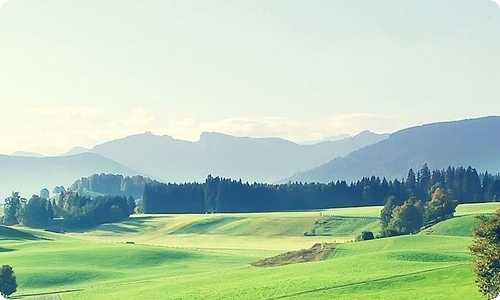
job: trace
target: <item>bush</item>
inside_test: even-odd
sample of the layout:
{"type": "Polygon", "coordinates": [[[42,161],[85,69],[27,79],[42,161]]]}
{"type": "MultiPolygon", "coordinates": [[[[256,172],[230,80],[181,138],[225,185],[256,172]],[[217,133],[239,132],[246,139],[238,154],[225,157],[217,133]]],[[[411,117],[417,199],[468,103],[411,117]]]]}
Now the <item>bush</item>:
{"type": "Polygon", "coordinates": [[[362,240],[371,240],[375,238],[373,232],[369,231],[364,231],[361,236],[362,240]]]}
{"type": "Polygon", "coordinates": [[[7,297],[17,291],[18,284],[12,267],[8,265],[3,265],[0,270],[0,293],[2,296],[7,297]]]}
{"type": "Polygon", "coordinates": [[[356,242],[360,241],[364,241],[373,239],[375,238],[373,232],[369,231],[363,231],[361,235],[357,236],[355,239],[356,242]]]}

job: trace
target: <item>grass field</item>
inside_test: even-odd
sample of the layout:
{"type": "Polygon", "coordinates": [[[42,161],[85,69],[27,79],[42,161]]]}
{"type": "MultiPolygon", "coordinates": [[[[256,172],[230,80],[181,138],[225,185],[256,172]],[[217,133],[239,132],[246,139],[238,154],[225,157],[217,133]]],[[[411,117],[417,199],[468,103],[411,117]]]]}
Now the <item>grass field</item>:
{"type": "Polygon", "coordinates": [[[378,230],[378,220],[361,216],[376,216],[381,208],[355,208],[305,212],[237,214],[136,216],[122,223],[103,225],[91,231],[59,234],[17,227],[0,227],[0,262],[14,267],[20,285],[15,296],[31,299],[242,299],[482,299],[474,284],[474,277],[467,248],[471,244],[470,230],[476,223],[475,214],[492,212],[500,205],[492,204],[459,205],[456,217],[436,225],[416,235],[405,236],[368,241],[339,243],[328,259],[323,261],[262,268],[249,266],[251,262],[286,251],[308,248],[317,242],[349,241],[365,229],[378,230]],[[312,228],[320,216],[336,215],[330,229],[331,236],[303,236],[304,232],[312,228]]]}

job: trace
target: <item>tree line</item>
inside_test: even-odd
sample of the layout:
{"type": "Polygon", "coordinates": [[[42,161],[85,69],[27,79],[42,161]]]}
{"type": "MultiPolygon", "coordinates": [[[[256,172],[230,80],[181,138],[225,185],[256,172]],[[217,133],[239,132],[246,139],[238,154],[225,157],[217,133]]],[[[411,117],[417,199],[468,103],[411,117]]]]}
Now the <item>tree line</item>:
{"type": "Polygon", "coordinates": [[[2,218],[2,224],[9,225],[21,224],[29,227],[42,228],[50,227],[50,221],[57,217],[62,219],[62,227],[71,228],[90,228],[104,223],[115,222],[128,218],[133,211],[135,206],[134,198],[130,197],[106,195],[92,198],[87,196],[80,195],[76,192],[68,191],[64,191],[56,197],[51,200],[34,194],[30,199],[22,198],[18,192],[13,192],[12,195],[6,198],[3,206],[4,214],[2,218]]]}
{"type": "Polygon", "coordinates": [[[29,199],[22,198],[17,191],[5,199],[3,223],[9,225],[20,223],[32,227],[46,227],[53,218],[63,218],[65,227],[90,227],[127,218],[135,210],[142,213],[205,213],[228,212],[257,212],[320,209],[324,208],[386,205],[385,215],[380,215],[386,221],[384,231],[388,235],[410,233],[412,229],[403,229],[398,217],[418,209],[422,224],[447,216],[437,212],[436,207],[446,205],[451,207],[461,203],[496,201],[500,198],[500,175],[480,174],[472,167],[451,167],[441,170],[431,170],[425,165],[418,172],[410,169],[405,179],[389,181],[375,176],[366,177],[354,182],[339,181],[327,183],[314,183],[290,182],[282,184],[248,183],[209,175],[203,183],[163,183],[138,179],[139,184],[144,184],[142,199],[136,202],[133,197],[111,195],[92,197],[80,195],[78,189],[87,185],[102,191],[107,190],[103,182],[113,182],[121,186],[130,180],[121,176],[99,175],[92,176],[75,190],[58,189],[59,194],[50,200],[43,197],[34,195],[29,199]]]}
{"type": "Polygon", "coordinates": [[[497,201],[500,197],[500,176],[487,173],[479,174],[473,167],[451,167],[441,170],[430,170],[425,163],[422,168],[416,172],[411,168],[406,178],[389,181],[375,176],[365,177],[355,182],[338,181],[327,183],[314,183],[290,182],[282,184],[249,183],[225,178],[208,176],[204,183],[153,183],[145,185],[142,199],[138,204],[138,211],[146,213],[203,213],[226,212],[256,212],[319,209],[325,208],[385,205],[391,196],[394,206],[400,206],[410,199],[422,201],[423,204],[430,201],[437,187],[448,196],[460,203],[469,203],[491,201],[497,201]]]}

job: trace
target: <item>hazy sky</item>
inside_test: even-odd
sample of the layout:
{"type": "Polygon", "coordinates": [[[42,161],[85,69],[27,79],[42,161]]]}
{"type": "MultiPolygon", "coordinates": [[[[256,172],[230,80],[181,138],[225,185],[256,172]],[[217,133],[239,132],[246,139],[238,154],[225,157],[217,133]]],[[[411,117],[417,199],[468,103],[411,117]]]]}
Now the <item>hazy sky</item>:
{"type": "Polygon", "coordinates": [[[254,137],[277,136],[304,143],[343,133],[355,134],[365,129],[377,132],[392,132],[409,126],[432,122],[500,114],[500,7],[490,0],[414,0],[318,1],[268,0],[236,1],[98,0],[11,0],[2,4],[0,10],[0,126],[1,134],[0,153],[9,154],[17,150],[38,152],[47,155],[62,154],[74,146],[90,147],[105,141],[147,131],[195,141],[202,131],[213,131],[254,137]]]}

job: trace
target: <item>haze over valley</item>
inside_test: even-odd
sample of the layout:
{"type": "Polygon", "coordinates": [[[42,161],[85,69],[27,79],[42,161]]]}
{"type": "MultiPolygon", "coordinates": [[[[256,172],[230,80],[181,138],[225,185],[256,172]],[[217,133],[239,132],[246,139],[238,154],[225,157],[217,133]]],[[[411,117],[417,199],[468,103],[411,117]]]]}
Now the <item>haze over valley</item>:
{"type": "Polygon", "coordinates": [[[0,0],[0,298],[41,300],[188,299],[492,299],[500,295],[500,151],[500,2],[496,0],[338,1],[121,0],[0,0]]]}

